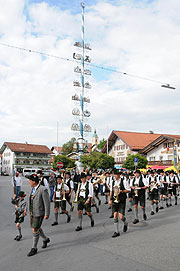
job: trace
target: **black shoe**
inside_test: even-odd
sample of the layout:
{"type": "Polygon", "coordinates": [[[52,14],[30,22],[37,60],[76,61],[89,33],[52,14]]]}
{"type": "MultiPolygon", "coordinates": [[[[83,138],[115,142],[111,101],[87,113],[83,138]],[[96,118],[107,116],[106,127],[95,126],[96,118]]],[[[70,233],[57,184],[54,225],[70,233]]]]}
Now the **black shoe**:
{"type": "Polygon", "coordinates": [[[87,215],[86,211],[84,214],[83,212],[83,215],[87,215]]]}
{"type": "Polygon", "coordinates": [[[101,200],[99,200],[99,207],[101,204],[101,200]]]}
{"type": "Polygon", "coordinates": [[[158,209],[164,209],[164,207],[162,206],[158,209]]]}
{"type": "Polygon", "coordinates": [[[43,241],[43,243],[42,248],[46,248],[48,243],[50,242],[50,239],[48,237],[47,240],[43,241]]]}
{"type": "Polygon", "coordinates": [[[17,236],[16,241],[20,241],[22,239],[22,235],[18,235],[20,236],[17,236]]]}
{"type": "Polygon", "coordinates": [[[111,209],[111,206],[109,206],[108,209],[111,209]]]}
{"type": "Polygon", "coordinates": [[[109,218],[113,218],[114,217],[113,214],[112,215],[111,214],[109,218]]]}
{"type": "Polygon", "coordinates": [[[91,222],[91,227],[94,227],[94,219],[92,219],[91,222]]]}
{"type": "Polygon", "coordinates": [[[154,215],[154,211],[151,211],[150,215],[154,215]]]}
{"type": "Polygon", "coordinates": [[[68,224],[71,220],[71,218],[70,214],[67,218],[67,222],[68,224]]]}
{"type": "Polygon", "coordinates": [[[96,211],[96,213],[99,213],[99,208],[97,208],[96,211]]]}
{"type": "Polygon", "coordinates": [[[82,229],[82,227],[78,226],[77,227],[75,230],[76,231],[81,231],[82,229]]]}
{"type": "Polygon", "coordinates": [[[139,223],[139,220],[138,219],[134,219],[133,224],[135,224],[139,223]]]}
{"type": "Polygon", "coordinates": [[[169,206],[168,202],[166,205],[167,209],[169,206]]]}
{"type": "Polygon", "coordinates": [[[106,204],[108,204],[108,202],[103,203],[106,204]]]}
{"type": "Polygon", "coordinates": [[[118,232],[119,233],[115,232],[114,233],[112,236],[112,238],[114,238],[120,236],[120,233],[118,232]]]}
{"type": "Polygon", "coordinates": [[[169,204],[169,206],[172,206],[172,204],[169,204]]]}
{"type": "Polygon", "coordinates": [[[177,202],[175,202],[175,205],[177,205],[177,202]]]}
{"type": "Polygon", "coordinates": [[[50,225],[53,226],[59,225],[58,224],[58,222],[54,222],[50,225]]]}
{"type": "Polygon", "coordinates": [[[133,210],[130,208],[129,207],[128,212],[131,212],[133,210]]]}
{"type": "Polygon", "coordinates": [[[160,208],[156,207],[156,213],[160,210],[158,209],[160,208]]]}
{"type": "Polygon", "coordinates": [[[144,213],[143,218],[146,222],[147,218],[147,215],[145,214],[144,213]]]}
{"type": "Polygon", "coordinates": [[[14,238],[14,240],[18,240],[16,239],[20,236],[18,235],[14,238]]]}
{"type": "Polygon", "coordinates": [[[126,222],[124,223],[123,232],[126,232],[128,228],[128,223],[126,222]]]}
{"type": "Polygon", "coordinates": [[[31,251],[26,255],[29,256],[33,256],[33,255],[37,254],[37,248],[35,249],[36,248],[32,248],[31,251]]]}

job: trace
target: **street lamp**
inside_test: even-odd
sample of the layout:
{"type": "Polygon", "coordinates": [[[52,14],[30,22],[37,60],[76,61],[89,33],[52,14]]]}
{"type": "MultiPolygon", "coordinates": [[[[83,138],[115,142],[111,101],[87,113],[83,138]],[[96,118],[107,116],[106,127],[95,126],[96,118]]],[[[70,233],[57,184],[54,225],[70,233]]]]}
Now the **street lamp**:
{"type": "Polygon", "coordinates": [[[177,89],[174,87],[170,86],[170,84],[164,84],[160,86],[162,87],[172,89],[177,89]]]}

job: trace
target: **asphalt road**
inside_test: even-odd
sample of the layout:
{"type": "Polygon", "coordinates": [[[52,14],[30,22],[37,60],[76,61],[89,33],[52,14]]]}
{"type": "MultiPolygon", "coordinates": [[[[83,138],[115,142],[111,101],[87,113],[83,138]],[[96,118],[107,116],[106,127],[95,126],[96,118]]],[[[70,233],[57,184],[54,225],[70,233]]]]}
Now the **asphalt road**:
{"type": "MultiPolygon", "coordinates": [[[[83,216],[83,231],[79,232],[74,232],[78,222],[77,215],[77,211],[73,211],[71,223],[67,224],[65,215],[59,216],[59,226],[52,227],[51,224],[54,220],[53,207],[53,202],[51,205],[52,210],[50,218],[46,221],[44,221],[43,228],[51,241],[46,249],[41,249],[42,239],[40,239],[38,246],[38,254],[32,257],[27,257],[27,254],[31,248],[32,242],[32,236],[29,224],[29,216],[27,216],[22,228],[23,239],[19,242],[13,240],[16,235],[16,229],[14,221],[13,206],[10,202],[13,190],[10,183],[10,177],[4,177],[0,176],[0,271],[27,271],[31,270],[46,271],[66,270],[69,271],[84,270],[122,271],[126,271],[130,270],[135,271],[156,271],[160,270],[167,271],[180,271],[180,239],[179,235],[180,223],[180,200],[178,200],[178,205],[167,209],[161,210],[151,218],[150,213],[150,208],[148,203],[147,212],[148,220],[143,222],[141,210],[139,213],[140,223],[135,225],[132,224],[134,217],[133,213],[127,214],[127,219],[129,223],[129,228],[126,234],[121,231],[121,237],[113,239],[111,236],[114,231],[113,220],[109,218],[110,212],[104,204],[104,199],[102,196],[102,203],[100,207],[100,213],[96,214],[93,208],[93,212],[95,223],[94,229],[90,227],[90,222],[87,216],[83,216]]],[[[23,190],[29,194],[30,188],[27,180],[23,179],[23,190]]]]}

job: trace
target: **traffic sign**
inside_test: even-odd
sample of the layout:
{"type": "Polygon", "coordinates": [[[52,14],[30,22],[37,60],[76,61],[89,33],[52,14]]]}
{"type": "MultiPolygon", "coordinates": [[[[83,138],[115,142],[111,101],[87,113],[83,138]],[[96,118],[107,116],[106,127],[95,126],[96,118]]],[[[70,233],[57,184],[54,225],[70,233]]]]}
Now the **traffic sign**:
{"type": "Polygon", "coordinates": [[[134,159],[135,164],[136,163],[138,162],[138,158],[136,156],[134,159]]]}
{"type": "Polygon", "coordinates": [[[134,166],[136,167],[138,164],[138,158],[136,156],[134,159],[134,166]]]}
{"type": "Polygon", "coordinates": [[[62,168],[63,167],[63,163],[62,162],[58,162],[57,165],[58,168],[62,168]]]}

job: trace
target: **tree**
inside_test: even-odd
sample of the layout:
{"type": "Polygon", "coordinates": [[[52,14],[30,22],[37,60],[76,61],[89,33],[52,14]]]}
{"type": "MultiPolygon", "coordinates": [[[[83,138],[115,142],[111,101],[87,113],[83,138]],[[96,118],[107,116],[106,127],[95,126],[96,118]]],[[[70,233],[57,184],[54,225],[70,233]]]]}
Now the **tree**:
{"type": "Polygon", "coordinates": [[[105,144],[106,144],[106,140],[103,138],[97,146],[98,149],[101,150],[102,150],[105,144]]]}
{"type": "Polygon", "coordinates": [[[139,154],[134,154],[136,155],[129,154],[126,159],[123,165],[121,166],[123,167],[130,170],[134,170],[135,169],[134,162],[134,158],[138,158],[138,164],[136,168],[138,169],[142,168],[146,168],[147,163],[148,165],[148,160],[143,156],[142,156],[139,154]]]}
{"type": "Polygon", "coordinates": [[[54,156],[53,167],[53,169],[57,169],[57,164],[58,162],[62,162],[63,164],[63,169],[67,168],[71,168],[75,167],[75,162],[69,158],[64,155],[56,155],[58,156],[54,156]]]}
{"type": "Polygon", "coordinates": [[[104,169],[113,168],[115,163],[113,157],[109,156],[106,154],[98,152],[94,152],[89,155],[82,155],[81,157],[81,161],[82,163],[84,168],[90,167],[91,169],[96,168],[104,169]]]}
{"type": "Polygon", "coordinates": [[[76,139],[75,138],[71,138],[71,140],[64,144],[63,143],[62,150],[63,155],[67,155],[71,153],[72,153],[74,144],[76,141],[76,139]]]}

